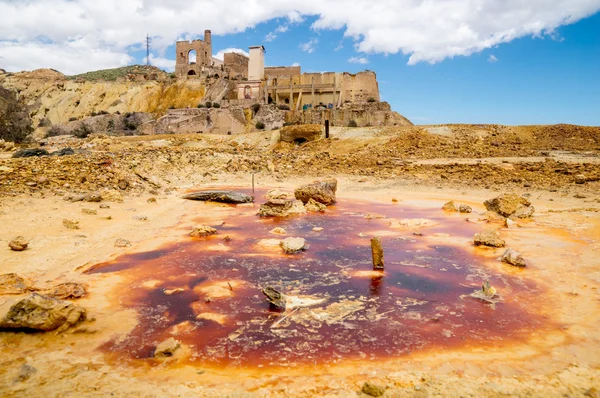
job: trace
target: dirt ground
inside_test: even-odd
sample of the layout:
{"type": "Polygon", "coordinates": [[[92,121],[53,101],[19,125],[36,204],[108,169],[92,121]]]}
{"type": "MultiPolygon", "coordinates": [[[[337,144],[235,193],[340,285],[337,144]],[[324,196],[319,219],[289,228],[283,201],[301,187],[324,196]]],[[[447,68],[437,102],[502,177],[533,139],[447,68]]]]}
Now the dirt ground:
{"type": "Polygon", "coordinates": [[[78,152],[72,156],[11,159],[9,153],[0,153],[0,273],[14,272],[30,279],[38,288],[65,281],[84,283],[89,295],[73,301],[88,311],[88,321],[65,334],[0,331],[0,395],[9,397],[32,396],[95,396],[334,397],[365,396],[360,389],[366,381],[385,387],[385,397],[498,397],[503,396],[600,397],[600,171],[600,129],[574,126],[546,126],[516,127],[463,125],[401,128],[333,129],[332,138],[298,146],[278,143],[277,131],[228,137],[210,136],[92,137],[82,140],[59,137],[45,145],[50,150],[70,146],[78,152]],[[471,241],[458,242],[484,260],[487,267],[510,278],[523,274],[540,285],[540,295],[530,305],[549,325],[533,330],[526,339],[498,344],[467,344],[458,347],[421,349],[400,357],[345,361],[332,365],[313,364],[284,369],[247,367],[196,367],[177,355],[164,361],[134,360],[98,349],[108,341],[128,334],[139,322],[135,311],[122,305],[124,279],[116,274],[89,274],[84,271],[126,253],[146,252],[164,243],[188,239],[187,232],[197,219],[217,220],[224,215],[219,207],[204,207],[180,197],[191,189],[211,187],[239,187],[250,190],[253,177],[257,188],[280,188],[288,191],[317,177],[337,177],[339,201],[361,200],[377,204],[393,202],[438,211],[450,199],[473,207],[473,215],[452,215],[465,218],[486,212],[482,202],[503,193],[527,194],[537,211],[532,220],[515,229],[501,228],[507,246],[519,250],[530,262],[524,270],[512,268],[495,260],[503,250],[472,248],[471,241]],[[64,198],[95,191],[102,192],[102,203],[72,202],[64,198]],[[19,234],[29,239],[29,249],[20,253],[9,250],[6,243],[19,234]],[[79,220],[80,230],[65,229],[63,219],[79,220]],[[26,378],[18,377],[25,363],[37,370],[26,378]],[[119,237],[131,241],[131,247],[118,248],[113,245],[119,237]],[[97,209],[97,214],[82,214],[83,208],[97,209]]]}

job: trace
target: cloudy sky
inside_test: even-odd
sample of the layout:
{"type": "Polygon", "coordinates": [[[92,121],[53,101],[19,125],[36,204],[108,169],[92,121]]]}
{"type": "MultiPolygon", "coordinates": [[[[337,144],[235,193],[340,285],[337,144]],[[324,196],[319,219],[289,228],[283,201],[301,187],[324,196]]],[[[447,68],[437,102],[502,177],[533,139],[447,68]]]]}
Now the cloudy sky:
{"type": "Polygon", "coordinates": [[[168,70],[174,69],[174,40],[202,37],[204,29],[212,29],[215,56],[227,49],[247,50],[248,45],[264,44],[267,49],[266,62],[270,65],[301,65],[304,71],[356,71],[370,69],[377,72],[383,99],[416,123],[470,122],[515,124],[556,123],[600,124],[600,0],[249,0],[0,0],[0,69],[16,71],[50,67],[71,74],[144,62],[146,32],[152,37],[152,64],[168,70]]]}

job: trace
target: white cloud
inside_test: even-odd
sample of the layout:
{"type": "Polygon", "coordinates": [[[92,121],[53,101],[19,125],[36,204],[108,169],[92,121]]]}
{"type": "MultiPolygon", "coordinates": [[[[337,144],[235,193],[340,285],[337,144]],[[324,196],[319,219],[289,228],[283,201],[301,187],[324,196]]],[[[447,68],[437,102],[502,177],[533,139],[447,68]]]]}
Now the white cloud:
{"type": "Polygon", "coordinates": [[[314,38],[312,40],[311,38],[308,42],[299,44],[299,47],[301,50],[310,54],[311,53],[314,51],[315,47],[318,43],[318,39],[314,38]]]}
{"type": "Polygon", "coordinates": [[[271,32],[267,34],[264,39],[265,42],[270,42],[274,41],[277,37],[277,35],[273,32],[271,32]]]}
{"type": "Polygon", "coordinates": [[[359,64],[368,64],[369,62],[369,60],[365,57],[352,57],[348,59],[349,64],[350,63],[359,64]]]}
{"type": "Polygon", "coordinates": [[[68,75],[72,75],[95,70],[125,66],[133,62],[133,58],[126,53],[84,45],[79,42],[69,42],[62,44],[49,44],[35,41],[23,44],[7,42],[0,42],[0,68],[10,71],[32,70],[42,68],[51,68],[68,75]]]}
{"type": "Polygon", "coordinates": [[[244,56],[249,57],[249,53],[246,51],[242,49],[236,48],[227,48],[217,52],[213,57],[222,61],[224,60],[224,54],[227,53],[236,53],[246,55],[244,56]]]}
{"type": "Polygon", "coordinates": [[[296,62],[294,62],[291,66],[295,67],[300,66],[300,63],[296,62]]]}
{"type": "Polygon", "coordinates": [[[491,54],[488,58],[488,62],[493,63],[497,62],[498,60],[498,59],[495,55],[491,54]]]}
{"type": "MultiPolygon", "coordinates": [[[[157,67],[161,68],[169,72],[171,72],[175,70],[175,64],[176,62],[173,58],[173,60],[161,57],[157,57],[152,54],[150,56],[150,64],[157,67]]],[[[146,61],[146,57],[144,57],[144,64],[146,61]]]]}
{"type": "Polygon", "coordinates": [[[558,37],[556,29],[591,15],[600,10],[600,0],[477,0],[377,0],[264,0],[249,7],[246,0],[213,1],[161,0],[42,0],[12,1],[0,0],[0,41],[2,52],[0,67],[16,70],[59,66],[64,71],[76,71],[121,65],[132,61],[127,54],[129,48],[143,43],[146,33],[153,37],[152,50],[160,57],[168,57],[166,50],[179,36],[201,37],[205,28],[211,29],[217,35],[239,32],[276,18],[286,18],[290,24],[301,23],[307,17],[317,16],[312,29],[343,29],[346,37],[353,38],[359,52],[392,54],[400,52],[410,55],[409,64],[424,62],[434,63],[456,56],[466,56],[526,36],[543,36],[558,37]],[[29,57],[23,57],[22,52],[30,50],[29,57]]]}

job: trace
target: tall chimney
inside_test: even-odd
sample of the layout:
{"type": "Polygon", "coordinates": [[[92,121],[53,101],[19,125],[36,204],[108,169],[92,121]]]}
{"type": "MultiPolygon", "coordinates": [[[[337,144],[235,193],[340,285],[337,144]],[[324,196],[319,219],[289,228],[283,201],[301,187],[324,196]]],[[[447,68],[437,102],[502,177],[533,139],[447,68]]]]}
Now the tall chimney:
{"type": "Polygon", "coordinates": [[[211,43],[211,30],[205,30],[204,35],[204,42],[210,45],[211,43]]]}

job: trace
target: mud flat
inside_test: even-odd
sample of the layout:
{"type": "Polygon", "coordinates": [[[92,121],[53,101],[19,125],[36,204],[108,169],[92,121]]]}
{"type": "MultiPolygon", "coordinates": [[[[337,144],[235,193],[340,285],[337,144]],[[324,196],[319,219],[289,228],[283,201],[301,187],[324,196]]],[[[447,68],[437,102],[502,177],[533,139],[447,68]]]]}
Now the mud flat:
{"type": "MultiPolygon", "coordinates": [[[[86,284],[88,295],[72,301],[87,310],[88,320],[61,334],[6,330],[0,331],[0,390],[4,396],[132,396],[354,396],[369,382],[386,390],[384,396],[594,396],[599,388],[599,296],[600,218],[589,202],[540,190],[530,195],[537,211],[531,220],[519,220],[509,228],[495,223],[508,247],[516,249],[526,258],[527,268],[513,267],[498,260],[505,249],[473,247],[473,235],[491,225],[479,219],[484,210],[483,201],[497,195],[487,190],[426,187],[389,179],[361,182],[356,177],[339,178],[338,202],[324,211],[279,220],[255,216],[267,188],[290,190],[308,178],[285,181],[264,177],[257,179],[256,203],[237,206],[181,200],[187,189],[125,195],[122,202],[67,202],[58,196],[21,194],[0,199],[2,273],[18,273],[40,288],[64,281],[86,284]],[[317,304],[277,311],[271,308],[259,290],[267,286],[317,304]],[[370,237],[380,235],[385,251],[385,271],[373,273],[370,261],[370,237]],[[287,237],[305,238],[306,250],[293,255],[284,254],[276,242],[287,237]],[[486,280],[496,289],[498,302],[490,303],[469,296],[486,280]],[[440,207],[450,200],[473,207],[470,214],[443,212],[440,207]],[[190,230],[199,223],[216,228],[217,234],[202,238],[189,237],[190,230]],[[19,252],[8,250],[8,241],[20,234],[30,241],[27,250],[19,252]],[[172,338],[176,343],[158,356],[157,347],[172,338]],[[79,222],[79,230],[63,227],[65,217],[79,222]],[[115,247],[116,239],[127,239],[131,246],[115,247]],[[281,227],[285,234],[270,232],[281,227]]],[[[179,182],[186,188],[249,187],[248,176],[221,174],[217,183],[179,182]]]]}

